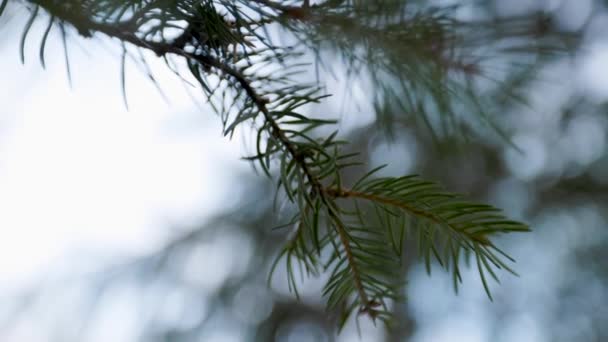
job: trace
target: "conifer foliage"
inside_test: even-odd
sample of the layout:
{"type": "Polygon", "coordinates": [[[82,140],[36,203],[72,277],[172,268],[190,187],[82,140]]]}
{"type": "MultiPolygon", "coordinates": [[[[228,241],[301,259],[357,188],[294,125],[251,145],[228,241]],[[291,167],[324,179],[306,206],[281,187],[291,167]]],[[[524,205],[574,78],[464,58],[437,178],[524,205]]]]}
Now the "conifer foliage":
{"type": "MultiPolygon", "coordinates": [[[[231,135],[244,123],[255,127],[256,154],[245,157],[277,183],[277,196],[283,196],[297,209],[285,228],[293,230],[273,268],[286,266],[290,288],[298,294],[299,272],[314,276],[324,273],[329,276],[322,293],[329,309],[339,313],[343,324],[353,313],[390,321],[390,302],[402,300],[404,279],[399,276],[406,240],[417,241],[419,254],[429,271],[436,262],[452,274],[455,290],[460,285],[463,260],[471,260],[478,269],[487,294],[491,297],[487,278],[498,279],[498,269],[514,273],[510,265],[513,260],[496,246],[493,238],[504,233],[529,231],[526,225],[506,218],[498,208],[469,200],[419,176],[379,177],[377,168],[367,173],[357,154],[347,153],[332,120],[306,115],[310,107],[324,100],[331,93],[320,82],[302,83],[300,74],[322,66],[328,54],[340,57],[353,75],[368,74],[375,88],[368,101],[376,103],[378,121],[389,123],[396,111],[423,121],[432,136],[474,131],[478,121],[485,123],[496,134],[505,136],[494,124],[489,112],[507,97],[517,97],[511,87],[517,77],[496,76],[489,67],[499,63],[512,65],[521,57],[537,61],[564,50],[569,43],[549,29],[550,24],[543,17],[502,19],[492,22],[473,22],[458,18],[458,7],[431,7],[422,1],[390,0],[333,0],[315,1],[238,0],[30,0],[13,2],[30,10],[21,39],[21,59],[25,59],[25,44],[36,33],[42,38],[38,57],[44,66],[46,41],[52,29],[62,33],[67,60],[70,39],[110,37],[123,48],[123,92],[125,59],[131,55],[147,67],[141,51],[150,50],[180,77],[195,79],[223,123],[225,135],[231,135]],[[495,101],[480,89],[483,82],[491,82],[502,91],[495,101]],[[357,168],[362,176],[356,182],[344,182],[345,168],[357,168]],[[271,36],[278,31],[293,38],[288,46],[271,36]],[[45,20],[47,24],[42,32],[32,32],[35,20],[45,20]],[[302,60],[312,52],[316,60],[302,60]]],[[[1,0],[0,13],[10,1],[1,0]]],[[[522,73],[529,69],[519,66],[522,73]]]]}

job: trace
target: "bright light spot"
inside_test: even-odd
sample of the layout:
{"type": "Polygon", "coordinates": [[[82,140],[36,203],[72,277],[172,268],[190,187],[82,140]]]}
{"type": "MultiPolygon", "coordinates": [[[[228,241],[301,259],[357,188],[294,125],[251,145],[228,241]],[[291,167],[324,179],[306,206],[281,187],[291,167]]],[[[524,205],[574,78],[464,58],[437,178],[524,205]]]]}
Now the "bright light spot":
{"type": "Polygon", "coordinates": [[[594,5],[591,0],[578,0],[576,1],[562,1],[560,6],[554,15],[561,29],[569,31],[575,31],[580,29],[588,20],[594,5]]]}
{"type": "Polygon", "coordinates": [[[389,164],[376,174],[379,176],[393,176],[397,177],[409,174],[415,166],[417,159],[417,147],[415,139],[406,132],[399,132],[399,136],[392,141],[389,141],[382,137],[378,137],[370,140],[370,162],[369,160],[370,169],[385,164],[389,164]]]}
{"type": "Polygon", "coordinates": [[[206,297],[202,295],[201,291],[196,290],[169,288],[166,287],[155,293],[155,299],[159,299],[163,302],[161,308],[153,313],[158,321],[162,324],[168,327],[172,327],[185,330],[194,329],[203,320],[207,313],[209,308],[206,297]]]}
{"type": "Polygon", "coordinates": [[[194,249],[186,259],[183,266],[184,278],[194,285],[200,286],[210,292],[218,290],[225,281],[231,276],[237,277],[246,271],[248,265],[253,255],[252,241],[244,233],[232,232],[225,232],[210,241],[202,243],[194,249]]]}
{"type": "Polygon", "coordinates": [[[92,326],[88,327],[83,340],[93,342],[112,341],[123,342],[132,341],[136,339],[137,333],[136,327],[139,320],[139,315],[136,304],[135,288],[112,289],[103,296],[103,304],[96,310],[91,318],[92,326]]]}
{"type": "Polygon", "coordinates": [[[279,328],[277,332],[276,341],[281,342],[324,342],[328,341],[327,333],[317,324],[310,322],[300,321],[298,322],[291,322],[279,328]]]}
{"type": "Polygon", "coordinates": [[[492,190],[493,203],[497,206],[503,209],[507,213],[515,218],[520,218],[524,217],[524,214],[533,202],[533,192],[529,190],[529,186],[522,182],[511,178],[499,181],[498,181],[492,190]]]}
{"type": "Polygon", "coordinates": [[[266,320],[271,314],[274,302],[266,287],[251,285],[242,287],[233,298],[232,308],[234,316],[239,318],[242,322],[254,325],[256,325],[266,320]]]}
{"type": "Polygon", "coordinates": [[[210,324],[213,329],[209,329],[205,330],[199,340],[199,341],[218,342],[242,342],[249,341],[243,330],[233,326],[214,326],[210,324]]]}
{"type": "Polygon", "coordinates": [[[564,147],[566,147],[570,158],[583,167],[595,161],[603,155],[606,143],[605,128],[603,124],[598,118],[591,116],[582,116],[573,119],[568,125],[566,132],[564,147]]]}
{"type": "Polygon", "coordinates": [[[548,339],[543,333],[543,328],[533,317],[525,313],[516,316],[512,319],[507,321],[501,330],[500,337],[496,341],[503,342],[518,342],[522,341],[531,342],[541,342],[548,341],[548,339]]]}
{"type": "MultiPolygon", "coordinates": [[[[350,317],[345,326],[336,340],[336,342],[366,341],[385,341],[383,329],[378,329],[378,322],[374,323],[368,316],[359,316],[355,313],[350,317]]],[[[390,302],[388,307],[390,311],[390,302]]]]}
{"type": "Polygon", "coordinates": [[[447,312],[450,312],[454,294],[453,290],[450,286],[449,281],[441,281],[446,277],[440,277],[443,279],[437,279],[435,273],[432,277],[428,277],[425,270],[420,267],[416,267],[412,273],[408,276],[408,287],[407,302],[413,315],[419,323],[426,324],[436,320],[447,312]],[[428,293],[433,293],[433,296],[424,295],[428,293]]]}
{"type": "Polygon", "coordinates": [[[527,135],[520,135],[513,138],[513,142],[522,150],[518,151],[512,148],[508,148],[504,154],[504,158],[511,173],[523,180],[530,180],[538,176],[542,172],[546,162],[547,156],[546,148],[540,138],[527,135]]]}
{"type": "Polygon", "coordinates": [[[483,342],[490,341],[489,327],[483,322],[485,320],[481,317],[468,317],[465,315],[459,314],[439,320],[433,324],[422,327],[412,336],[412,341],[417,342],[437,341],[446,342],[459,342],[463,341],[472,342],[483,342]]]}
{"type": "Polygon", "coordinates": [[[604,43],[600,44],[598,43],[588,48],[586,54],[580,56],[578,68],[579,70],[579,80],[578,78],[579,87],[593,100],[599,103],[608,100],[608,68],[605,67],[606,60],[608,60],[608,44],[604,43]]]}

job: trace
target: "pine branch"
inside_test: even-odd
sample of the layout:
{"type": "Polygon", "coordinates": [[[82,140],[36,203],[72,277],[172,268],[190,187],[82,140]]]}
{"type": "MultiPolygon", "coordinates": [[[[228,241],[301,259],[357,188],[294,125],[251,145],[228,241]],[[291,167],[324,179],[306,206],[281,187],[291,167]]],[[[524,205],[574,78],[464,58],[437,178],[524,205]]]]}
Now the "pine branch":
{"type": "MultiPolygon", "coordinates": [[[[402,199],[388,196],[382,196],[371,193],[360,192],[347,189],[327,189],[326,192],[331,196],[335,198],[347,198],[362,199],[399,208],[415,216],[427,219],[436,224],[448,227],[455,233],[460,234],[465,234],[468,239],[484,245],[492,246],[491,242],[486,235],[478,233],[467,235],[468,231],[463,231],[462,227],[462,222],[454,223],[447,219],[433,212],[434,208],[430,207],[423,209],[410,204],[402,199]]],[[[515,221],[508,221],[504,217],[494,215],[497,209],[485,205],[456,202],[459,205],[457,209],[460,213],[464,212],[472,214],[489,213],[493,215],[483,217],[493,221],[481,221],[478,223],[486,225],[491,224],[496,225],[500,224],[511,228],[501,228],[500,231],[528,231],[528,228],[515,221]]],[[[451,200],[453,195],[442,194],[451,200]]],[[[484,234],[490,231],[484,230],[484,234]]]]}
{"type": "MultiPolygon", "coordinates": [[[[454,33],[459,24],[448,16],[434,12],[422,12],[393,22],[379,19],[387,10],[378,4],[365,9],[356,1],[326,1],[311,7],[306,0],[301,6],[291,6],[268,0],[239,1],[217,0],[191,1],[97,0],[81,1],[29,0],[34,6],[22,39],[22,47],[40,8],[45,9],[52,18],[44,32],[41,61],[47,34],[54,24],[63,31],[69,23],[86,39],[99,33],[118,40],[123,46],[123,61],[128,52],[125,43],[136,49],[151,51],[166,61],[169,68],[179,75],[170,62],[170,58],[183,59],[223,122],[225,135],[232,134],[244,121],[256,124],[256,155],[248,158],[272,177],[270,166],[278,164],[277,186],[298,209],[289,225],[296,225],[294,236],[286,245],[281,256],[286,256],[289,287],[297,293],[293,269],[294,261],[312,275],[321,267],[332,270],[324,291],[329,307],[342,312],[342,323],[358,308],[359,313],[386,320],[390,318],[387,301],[400,299],[400,280],[395,271],[400,265],[406,233],[413,230],[418,235],[419,249],[430,273],[431,255],[443,266],[452,268],[455,286],[460,282],[459,259],[462,251],[475,256],[484,287],[491,297],[484,272],[497,279],[494,269],[511,270],[502,257],[512,260],[496,247],[491,239],[497,234],[528,231],[528,226],[507,219],[495,207],[465,201],[457,194],[446,192],[434,183],[412,176],[393,178],[375,178],[375,170],[365,175],[350,188],[342,185],[343,170],[357,163],[353,154],[342,154],[337,130],[323,139],[315,135],[318,127],[333,125],[335,121],[314,119],[298,113],[303,107],[323,99],[318,85],[300,84],[294,75],[300,68],[297,49],[275,45],[262,33],[270,23],[280,23],[314,50],[323,40],[333,42],[354,65],[362,62],[379,73],[375,81],[385,91],[390,88],[379,80],[380,76],[397,75],[410,110],[426,117],[422,104],[431,99],[437,108],[450,114],[453,109],[452,97],[459,94],[452,85],[461,85],[449,76],[449,69],[460,69],[473,75],[478,72],[474,65],[465,63],[451,54],[460,37],[454,33]],[[170,39],[164,37],[167,28],[180,28],[182,34],[170,39]],[[263,68],[281,63],[286,71],[262,72],[263,68]],[[361,44],[366,47],[364,58],[356,54],[361,44]],[[373,208],[376,216],[369,216],[365,210],[373,208]],[[331,256],[323,260],[324,251],[331,251],[331,256]],[[252,17],[246,9],[252,10],[258,17],[252,17]],[[175,23],[187,21],[186,28],[175,23]],[[359,202],[365,202],[366,207],[360,209],[359,202]]],[[[404,10],[406,2],[392,1],[391,10],[404,10]]],[[[476,94],[467,84],[471,98],[476,94]]]]}
{"type": "Polygon", "coordinates": [[[337,215],[330,212],[331,218],[344,248],[344,252],[348,261],[348,265],[352,273],[353,280],[359,297],[361,301],[361,307],[363,311],[369,311],[371,303],[364,289],[360,271],[357,265],[357,262],[353,253],[351,245],[351,240],[348,236],[347,230],[343,223],[337,215]]]}

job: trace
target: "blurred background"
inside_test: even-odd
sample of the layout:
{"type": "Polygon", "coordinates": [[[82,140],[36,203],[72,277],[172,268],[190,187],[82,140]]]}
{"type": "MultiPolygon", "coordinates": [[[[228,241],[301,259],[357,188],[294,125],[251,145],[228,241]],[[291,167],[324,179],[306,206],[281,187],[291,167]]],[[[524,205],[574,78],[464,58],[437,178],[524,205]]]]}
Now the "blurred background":
{"type": "MultiPolygon", "coordinates": [[[[241,159],[249,150],[246,130],[230,139],[222,136],[221,122],[198,94],[152,57],[148,58],[164,97],[135,63],[126,62],[126,105],[120,88],[120,51],[113,40],[72,38],[69,48],[69,78],[60,36],[52,33],[48,43],[46,71],[39,64],[37,35],[26,46],[26,64],[20,64],[18,47],[28,10],[11,2],[0,25],[0,341],[15,342],[59,341],[443,341],[605,341],[608,337],[608,266],[607,216],[608,156],[606,145],[608,86],[608,3],[591,0],[511,0],[465,5],[461,16],[493,18],[545,12],[557,32],[580,35],[581,44],[574,52],[540,63],[522,83],[520,93],[527,103],[504,102],[494,114],[499,125],[507,131],[520,152],[489,132],[463,147],[448,135],[434,141],[415,119],[389,121],[390,131],[381,129],[371,101],[365,101],[369,85],[363,78],[347,85],[338,77],[324,79],[336,95],[323,105],[326,112],[340,114],[340,130],[363,155],[370,168],[389,162],[384,175],[420,174],[504,209],[509,216],[529,223],[534,232],[506,237],[498,242],[517,260],[518,277],[502,274],[501,284],[493,284],[494,303],[487,299],[475,268],[466,273],[460,293],[454,295],[450,276],[437,267],[430,277],[413,255],[405,272],[407,301],[393,308],[401,324],[389,329],[363,319],[349,322],[343,332],[336,336],[334,318],[325,312],[321,279],[304,279],[299,302],[288,290],[284,270],[280,267],[268,287],[268,269],[286,238],[284,233],[270,229],[287,219],[273,208],[274,184],[241,159]]],[[[35,23],[33,29],[44,30],[44,23],[35,23]]],[[[333,65],[340,76],[338,58],[333,65]]]]}

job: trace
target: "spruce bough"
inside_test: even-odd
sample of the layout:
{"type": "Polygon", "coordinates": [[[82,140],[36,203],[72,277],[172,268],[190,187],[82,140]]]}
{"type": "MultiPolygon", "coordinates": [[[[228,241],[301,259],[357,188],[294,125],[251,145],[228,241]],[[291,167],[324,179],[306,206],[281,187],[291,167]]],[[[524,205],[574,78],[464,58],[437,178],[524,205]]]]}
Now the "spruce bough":
{"type": "MultiPolygon", "coordinates": [[[[295,209],[295,214],[285,226],[292,231],[273,267],[286,266],[290,290],[298,294],[297,273],[304,272],[309,275],[330,274],[322,292],[329,309],[339,313],[341,326],[354,313],[390,322],[390,302],[402,300],[403,282],[399,273],[407,240],[414,241],[429,273],[434,261],[451,272],[455,290],[460,285],[462,259],[475,261],[487,294],[491,298],[487,277],[498,280],[497,269],[515,273],[509,265],[513,260],[493,243],[494,237],[503,233],[529,231],[527,225],[506,218],[498,208],[468,200],[418,176],[378,177],[378,167],[348,185],[343,180],[346,168],[364,169],[355,153],[347,153],[337,131],[323,137],[320,133],[335,125],[336,121],[309,117],[304,112],[328,96],[319,82],[301,83],[298,76],[311,67],[302,63],[303,53],[314,52],[315,63],[322,66],[328,52],[338,56],[347,66],[349,74],[367,74],[376,89],[369,99],[376,104],[379,122],[390,122],[396,109],[423,122],[432,137],[452,135],[472,120],[458,113],[465,108],[475,114],[473,119],[492,124],[495,133],[504,135],[486,112],[495,105],[482,92],[478,83],[486,78],[480,47],[498,52],[506,59],[527,55],[546,57],[562,51],[567,44],[544,26],[542,20],[505,20],[492,23],[458,21],[454,16],[456,8],[433,8],[397,0],[375,1],[325,0],[311,4],[306,1],[234,0],[31,0],[19,2],[32,13],[25,25],[21,41],[21,59],[25,59],[24,48],[35,20],[46,19],[48,23],[41,34],[40,61],[44,66],[46,41],[53,28],[62,34],[67,62],[68,50],[68,33],[73,32],[84,38],[107,36],[120,43],[123,50],[122,86],[124,95],[124,64],[127,56],[147,49],[166,61],[166,66],[182,77],[183,65],[197,82],[223,123],[224,133],[230,136],[244,123],[254,125],[256,153],[246,158],[277,182],[277,194],[285,196],[295,209]],[[296,39],[297,44],[289,46],[279,44],[269,36],[277,30],[296,39]]],[[[515,96],[505,86],[502,97],[515,96]]],[[[0,2],[0,14],[9,1],[0,2]]],[[[508,80],[495,82],[503,87],[508,80]]],[[[147,68],[144,57],[140,62],[147,68]]]]}

